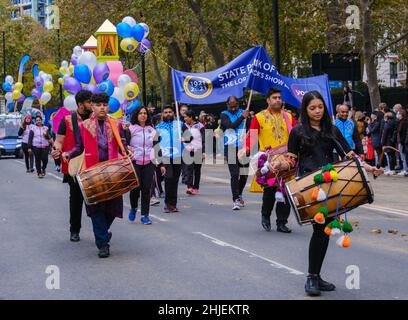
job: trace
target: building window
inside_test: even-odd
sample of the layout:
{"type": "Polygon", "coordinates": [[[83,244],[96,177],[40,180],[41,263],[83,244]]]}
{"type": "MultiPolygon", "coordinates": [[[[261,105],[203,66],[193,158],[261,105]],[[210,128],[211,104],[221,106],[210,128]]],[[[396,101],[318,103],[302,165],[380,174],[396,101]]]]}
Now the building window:
{"type": "Polygon", "coordinates": [[[404,62],[400,62],[399,65],[399,70],[400,72],[404,72],[407,71],[407,67],[405,63],[404,62]]]}

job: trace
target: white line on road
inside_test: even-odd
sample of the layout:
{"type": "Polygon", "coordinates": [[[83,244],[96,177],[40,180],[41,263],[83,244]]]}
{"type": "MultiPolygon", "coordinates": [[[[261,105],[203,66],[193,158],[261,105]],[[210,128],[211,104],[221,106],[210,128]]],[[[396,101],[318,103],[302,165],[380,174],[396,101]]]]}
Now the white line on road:
{"type": "Polygon", "coordinates": [[[242,252],[246,253],[250,255],[250,257],[255,257],[267,262],[273,267],[280,269],[284,269],[295,275],[304,275],[304,273],[295,269],[289,267],[277,262],[264,257],[244,249],[215,238],[201,232],[194,232],[194,234],[197,234],[209,239],[215,244],[225,247],[229,247],[242,252]]]}

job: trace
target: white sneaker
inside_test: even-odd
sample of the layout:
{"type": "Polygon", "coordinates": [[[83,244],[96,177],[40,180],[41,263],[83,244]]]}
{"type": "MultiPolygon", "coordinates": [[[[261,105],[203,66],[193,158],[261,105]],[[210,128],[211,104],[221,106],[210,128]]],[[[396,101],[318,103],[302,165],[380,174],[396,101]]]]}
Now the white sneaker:
{"type": "Polygon", "coordinates": [[[240,210],[241,207],[240,204],[239,200],[236,200],[233,205],[233,206],[232,210],[236,211],[240,210]]]}
{"type": "Polygon", "coordinates": [[[391,170],[385,170],[384,173],[384,175],[389,176],[391,175],[391,170]]]}
{"type": "Polygon", "coordinates": [[[238,200],[237,200],[239,205],[241,208],[245,207],[245,203],[241,195],[238,200]]]}
{"type": "Polygon", "coordinates": [[[404,176],[408,173],[404,171],[399,172],[397,175],[400,176],[404,176]]]}
{"type": "Polygon", "coordinates": [[[158,198],[152,197],[150,201],[150,206],[155,206],[160,204],[160,200],[156,199],[158,198]]]}

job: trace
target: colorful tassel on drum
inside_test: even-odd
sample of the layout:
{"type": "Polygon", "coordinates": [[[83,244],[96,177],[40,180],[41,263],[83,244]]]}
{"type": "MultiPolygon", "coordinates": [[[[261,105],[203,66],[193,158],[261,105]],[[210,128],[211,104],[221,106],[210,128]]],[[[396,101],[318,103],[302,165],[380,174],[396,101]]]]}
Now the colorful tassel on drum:
{"type": "Polygon", "coordinates": [[[341,234],[342,225],[337,221],[339,220],[335,220],[331,222],[326,226],[326,227],[324,231],[328,236],[332,236],[341,234]]]}
{"type": "Polygon", "coordinates": [[[326,207],[321,207],[323,208],[320,208],[314,217],[314,221],[319,224],[325,224],[325,220],[328,216],[328,211],[326,207]]]}
{"type": "Polygon", "coordinates": [[[317,201],[319,192],[320,190],[320,188],[316,186],[313,190],[312,193],[311,197],[313,202],[316,201],[317,201]]]}
{"type": "Polygon", "coordinates": [[[339,247],[346,248],[350,247],[351,243],[351,240],[349,236],[348,235],[344,235],[340,237],[337,241],[338,242],[336,242],[339,247]]]}
{"type": "Polygon", "coordinates": [[[322,201],[326,200],[326,194],[322,188],[319,188],[317,197],[317,201],[322,201]]]}

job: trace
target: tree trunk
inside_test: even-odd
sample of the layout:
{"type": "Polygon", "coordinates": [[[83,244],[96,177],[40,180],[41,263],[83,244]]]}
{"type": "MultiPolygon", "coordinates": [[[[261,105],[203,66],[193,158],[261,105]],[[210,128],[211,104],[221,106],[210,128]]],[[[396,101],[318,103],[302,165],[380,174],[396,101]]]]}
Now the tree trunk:
{"type": "Polygon", "coordinates": [[[188,0],[187,2],[189,6],[196,16],[200,27],[201,32],[203,33],[206,39],[209,49],[214,60],[217,68],[222,67],[225,63],[223,52],[218,48],[210,27],[205,23],[201,10],[200,0],[188,0]]]}
{"type": "Polygon", "coordinates": [[[366,0],[360,0],[360,6],[362,13],[362,22],[363,44],[363,53],[364,57],[367,76],[367,82],[368,88],[371,104],[371,109],[373,110],[378,107],[381,101],[380,93],[378,84],[377,75],[377,70],[375,60],[374,50],[372,38],[371,27],[371,11],[370,6],[372,3],[372,1],[366,0]]]}
{"type": "Polygon", "coordinates": [[[167,96],[166,98],[165,88],[165,84],[161,75],[158,64],[156,55],[154,54],[152,54],[154,70],[158,81],[159,83],[160,92],[161,100],[161,110],[166,102],[167,96]]]}

